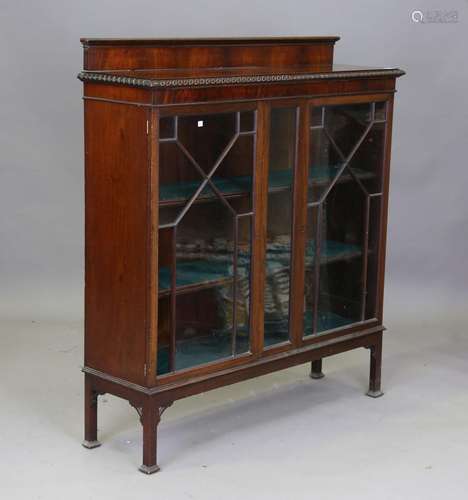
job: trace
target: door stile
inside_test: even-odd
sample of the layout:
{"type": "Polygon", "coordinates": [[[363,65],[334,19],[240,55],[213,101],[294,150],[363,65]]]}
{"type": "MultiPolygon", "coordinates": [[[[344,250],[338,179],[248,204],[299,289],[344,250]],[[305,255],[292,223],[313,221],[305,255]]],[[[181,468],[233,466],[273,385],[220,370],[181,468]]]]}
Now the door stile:
{"type": "Polygon", "coordinates": [[[157,108],[152,108],[148,111],[147,124],[147,132],[149,155],[148,188],[148,215],[149,226],[147,230],[148,236],[148,248],[147,261],[149,264],[148,268],[147,313],[146,358],[145,371],[147,386],[152,386],[156,385],[157,363],[158,325],[158,246],[159,220],[159,144],[158,140],[159,134],[159,114],[157,108]]]}
{"type": "Polygon", "coordinates": [[[293,220],[291,277],[290,296],[290,323],[291,327],[290,338],[294,347],[298,347],[302,344],[303,332],[303,315],[305,268],[305,236],[307,212],[308,177],[309,147],[309,115],[308,104],[305,100],[300,103],[299,107],[297,133],[297,147],[296,168],[294,176],[293,201],[293,220]]]}
{"type": "Polygon", "coordinates": [[[384,284],[385,276],[386,247],[388,215],[389,186],[392,135],[393,113],[394,98],[393,94],[387,102],[386,109],[386,122],[385,127],[384,152],[382,178],[382,199],[379,229],[380,233],[379,238],[379,259],[377,275],[377,292],[376,315],[382,324],[383,318],[384,284]]]}
{"type": "Polygon", "coordinates": [[[268,173],[269,151],[270,109],[268,102],[259,102],[256,117],[255,157],[253,187],[253,206],[254,218],[252,240],[252,258],[251,267],[252,271],[251,286],[251,324],[250,328],[251,334],[251,353],[257,356],[262,352],[264,343],[264,294],[265,272],[266,237],[267,204],[268,196],[268,173]]]}

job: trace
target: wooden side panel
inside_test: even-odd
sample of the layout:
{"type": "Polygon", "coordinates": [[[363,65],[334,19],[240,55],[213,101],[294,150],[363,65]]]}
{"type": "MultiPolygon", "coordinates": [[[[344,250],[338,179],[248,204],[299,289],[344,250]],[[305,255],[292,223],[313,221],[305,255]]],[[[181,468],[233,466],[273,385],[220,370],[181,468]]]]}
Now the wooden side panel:
{"type": "Polygon", "coordinates": [[[159,276],[159,270],[158,266],[159,258],[159,174],[159,115],[156,109],[152,108],[150,112],[149,129],[149,141],[148,145],[150,161],[150,165],[148,185],[150,232],[148,242],[148,261],[149,265],[148,288],[148,325],[147,348],[147,381],[147,386],[156,386],[157,366],[158,334],[158,312],[159,302],[158,298],[159,276]]]}
{"type": "Polygon", "coordinates": [[[146,350],[147,276],[148,214],[148,179],[147,110],[136,107],[96,101],[85,101],[85,260],[85,365],[135,383],[144,384],[145,380],[144,370],[146,350]]]}

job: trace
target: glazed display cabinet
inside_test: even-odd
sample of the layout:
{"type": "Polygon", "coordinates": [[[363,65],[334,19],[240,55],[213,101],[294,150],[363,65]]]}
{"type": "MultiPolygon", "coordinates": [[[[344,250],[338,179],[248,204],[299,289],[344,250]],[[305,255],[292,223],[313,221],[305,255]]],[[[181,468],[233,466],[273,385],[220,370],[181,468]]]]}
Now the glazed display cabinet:
{"type": "Polygon", "coordinates": [[[333,62],[334,37],[238,39],[84,39],[84,70],[78,75],[84,84],[86,237],[85,268],[85,447],[97,447],[97,397],[106,392],[125,399],[137,410],[143,427],[143,473],[157,472],[156,437],[161,414],[174,400],[310,361],[312,378],[322,378],[322,358],[357,348],[370,348],[369,397],[381,396],[382,314],[393,99],[396,79],[402,70],[337,66],[333,62]]]}

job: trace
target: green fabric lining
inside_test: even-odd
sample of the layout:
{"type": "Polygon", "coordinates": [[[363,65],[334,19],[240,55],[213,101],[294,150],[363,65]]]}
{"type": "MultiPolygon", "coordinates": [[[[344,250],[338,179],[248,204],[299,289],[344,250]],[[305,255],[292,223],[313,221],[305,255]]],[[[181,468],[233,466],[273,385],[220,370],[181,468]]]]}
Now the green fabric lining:
{"type": "MultiPolygon", "coordinates": [[[[224,279],[232,278],[233,274],[232,261],[232,254],[227,253],[223,254],[216,254],[216,259],[202,259],[186,261],[181,258],[177,261],[176,274],[176,286],[181,287],[218,281],[224,279]],[[224,259],[218,258],[224,255],[224,259]]],[[[360,246],[329,240],[325,240],[322,245],[320,263],[326,263],[327,261],[344,259],[361,254],[360,246]]],[[[267,275],[282,271],[290,265],[290,249],[289,244],[267,248],[267,275]]],[[[159,291],[168,291],[171,287],[171,275],[169,267],[159,267],[159,291]]],[[[250,262],[249,255],[239,251],[238,262],[240,276],[246,276],[250,262]]],[[[315,261],[315,240],[310,240],[306,248],[306,266],[310,267],[315,261]]]]}
{"type": "MultiPolygon", "coordinates": [[[[170,201],[186,200],[192,196],[203,180],[198,181],[173,184],[161,184],[159,196],[161,202],[170,201]]],[[[218,177],[212,177],[212,182],[222,194],[250,193],[252,189],[252,176],[218,177]]],[[[324,183],[331,182],[335,177],[342,165],[339,164],[335,165],[322,165],[312,166],[309,170],[309,181],[312,183],[324,183]]],[[[270,172],[269,177],[269,190],[284,188],[292,187],[293,173],[291,169],[284,170],[275,170],[270,172]]],[[[210,198],[216,196],[210,187],[206,186],[199,196],[206,198],[210,198]]],[[[359,177],[365,177],[373,174],[360,169],[353,168],[353,172],[359,177]]]]}
{"type": "MultiPolygon", "coordinates": [[[[197,337],[192,339],[181,341],[176,344],[176,371],[231,357],[231,337],[230,332],[214,332],[211,336],[197,337]]],[[[265,323],[265,329],[264,346],[270,346],[282,342],[287,338],[288,319],[282,321],[265,323]]],[[[355,321],[330,312],[319,313],[318,331],[325,331],[351,324],[355,321]]],[[[158,376],[169,372],[169,349],[161,346],[158,350],[157,361],[158,376]]],[[[237,338],[237,354],[248,352],[249,348],[249,340],[245,331],[243,337],[239,331],[237,338]]],[[[305,315],[304,331],[307,336],[312,328],[312,314],[308,311],[305,315]]]]}

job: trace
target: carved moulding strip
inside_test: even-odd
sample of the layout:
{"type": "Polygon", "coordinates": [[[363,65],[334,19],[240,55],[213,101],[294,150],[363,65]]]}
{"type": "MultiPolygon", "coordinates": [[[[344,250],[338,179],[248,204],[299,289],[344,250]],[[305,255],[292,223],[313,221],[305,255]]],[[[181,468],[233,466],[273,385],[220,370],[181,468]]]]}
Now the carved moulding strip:
{"type": "Polygon", "coordinates": [[[230,85],[254,83],[264,83],[287,82],[332,79],[341,79],[375,77],[383,77],[387,76],[398,77],[406,73],[399,69],[383,69],[379,70],[348,71],[323,73],[285,74],[220,77],[168,79],[155,80],[115,75],[98,72],[81,71],[76,77],[82,81],[124,85],[137,87],[148,88],[185,87],[219,85],[230,85]]]}

